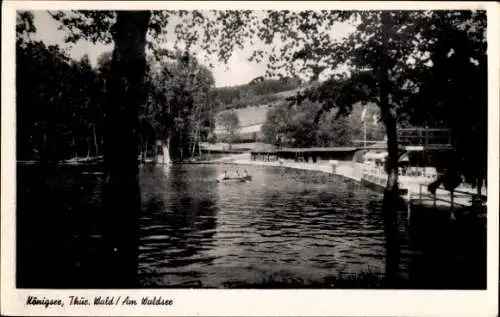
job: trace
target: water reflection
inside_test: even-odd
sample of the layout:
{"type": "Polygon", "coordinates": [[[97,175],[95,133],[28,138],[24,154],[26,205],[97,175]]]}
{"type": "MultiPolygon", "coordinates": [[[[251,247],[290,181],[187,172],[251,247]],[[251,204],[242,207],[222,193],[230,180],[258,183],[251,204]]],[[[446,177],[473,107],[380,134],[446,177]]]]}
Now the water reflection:
{"type": "Polygon", "coordinates": [[[384,246],[383,228],[376,202],[380,200],[379,195],[339,178],[327,174],[274,168],[248,168],[254,179],[248,183],[225,183],[219,184],[214,181],[224,167],[214,166],[173,166],[168,170],[156,167],[145,168],[141,177],[143,194],[144,209],[141,221],[140,265],[142,283],[151,286],[191,286],[220,287],[229,282],[258,283],[266,276],[276,274],[296,276],[316,281],[338,272],[357,272],[362,271],[383,272],[384,246]]]}
{"type": "Polygon", "coordinates": [[[82,167],[62,168],[50,165],[41,167],[35,166],[17,166],[17,200],[16,204],[17,236],[16,282],[18,287],[56,288],[76,287],[95,287],[101,279],[101,259],[102,239],[101,204],[102,176],[87,173],[93,171],[93,167],[82,167]]]}
{"type": "MultiPolygon", "coordinates": [[[[403,288],[484,288],[486,279],[486,230],[469,228],[444,219],[413,217],[411,227],[405,221],[405,211],[394,214],[394,219],[384,218],[381,195],[343,178],[317,172],[265,167],[246,167],[254,179],[247,183],[216,183],[215,178],[227,167],[211,165],[177,165],[168,167],[143,165],[140,177],[142,207],[138,225],[140,236],[138,258],[138,276],[141,287],[262,287],[277,279],[294,282],[289,287],[306,287],[317,282],[323,287],[330,287],[324,281],[341,273],[394,274],[395,279],[403,280],[403,288]],[[390,232],[384,220],[393,222],[390,232]]],[[[24,167],[18,168],[17,199],[17,286],[43,288],[98,288],[106,278],[103,274],[103,242],[102,177],[94,167],[24,167]]],[[[366,287],[366,280],[357,285],[350,281],[343,287],[366,287]]]]}
{"type": "Polygon", "coordinates": [[[200,282],[194,278],[201,275],[191,268],[210,265],[214,258],[208,252],[214,244],[217,222],[217,192],[215,186],[209,186],[202,181],[213,177],[205,170],[189,170],[176,165],[169,168],[150,166],[142,170],[141,185],[143,189],[143,211],[140,223],[141,230],[139,263],[143,281],[148,285],[197,286],[200,282]],[[189,274],[189,278],[184,277],[189,274]]]}

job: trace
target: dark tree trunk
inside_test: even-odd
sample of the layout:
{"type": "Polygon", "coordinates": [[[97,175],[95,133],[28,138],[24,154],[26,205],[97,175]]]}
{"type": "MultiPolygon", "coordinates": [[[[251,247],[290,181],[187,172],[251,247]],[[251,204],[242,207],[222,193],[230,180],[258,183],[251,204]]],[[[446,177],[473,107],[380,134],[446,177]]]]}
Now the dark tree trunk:
{"type": "Polygon", "coordinates": [[[390,12],[384,11],[381,16],[382,20],[382,48],[381,61],[379,71],[380,103],[381,115],[386,129],[388,153],[387,166],[388,179],[386,189],[384,195],[384,203],[394,206],[396,205],[399,198],[398,183],[398,144],[397,135],[396,114],[389,101],[390,86],[389,81],[388,56],[388,42],[391,25],[391,21],[390,12]]]}
{"type": "Polygon", "coordinates": [[[144,78],[146,62],[145,55],[146,34],[150,15],[150,11],[118,11],[116,22],[112,29],[114,44],[113,56],[107,81],[106,104],[106,117],[104,147],[104,161],[106,172],[106,177],[103,196],[105,225],[103,234],[105,243],[103,265],[105,274],[103,280],[105,287],[113,287],[124,288],[136,286],[138,227],[138,218],[140,210],[140,192],[138,180],[138,164],[139,128],[138,111],[145,98],[144,87],[144,78]]]}
{"type": "Polygon", "coordinates": [[[390,12],[384,10],[381,15],[382,29],[382,44],[381,61],[379,71],[380,102],[381,116],[386,128],[388,153],[387,163],[386,167],[388,176],[387,183],[384,194],[384,201],[383,205],[384,217],[384,227],[386,238],[386,278],[387,286],[391,288],[396,287],[399,268],[399,248],[397,220],[399,196],[398,181],[398,150],[397,133],[396,116],[389,101],[389,91],[390,93],[388,58],[389,34],[392,25],[391,21],[390,12]]]}

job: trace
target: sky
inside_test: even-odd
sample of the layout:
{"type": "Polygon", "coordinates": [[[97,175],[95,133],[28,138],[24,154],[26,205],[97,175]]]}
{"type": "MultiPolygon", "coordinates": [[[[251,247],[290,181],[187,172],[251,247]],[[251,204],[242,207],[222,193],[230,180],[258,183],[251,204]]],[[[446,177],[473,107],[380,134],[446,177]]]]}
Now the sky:
{"type": "MultiPolygon", "coordinates": [[[[44,42],[49,45],[57,44],[68,52],[70,56],[76,59],[80,59],[83,55],[87,54],[92,64],[95,65],[97,59],[103,52],[112,51],[112,45],[96,44],[81,40],[75,44],[66,44],[64,41],[65,32],[58,29],[59,24],[45,11],[33,11],[34,15],[34,21],[37,31],[33,38],[44,42]]],[[[211,69],[214,75],[216,87],[232,86],[246,84],[256,77],[263,76],[266,70],[266,64],[262,63],[249,62],[248,59],[252,51],[250,48],[246,50],[235,50],[232,57],[227,64],[221,63],[211,59],[213,67],[211,69]]],[[[338,23],[331,32],[334,39],[341,39],[350,33],[353,29],[351,25],[338,23]]],[[[263,48],[264,43],[257,43],[252,48],[263,48]]],[[[204,60],[200,57],[200,63],[205,64],[204,60]]],[[[166,45],[171,48],[174,45],[166,45]]],[[[170,35],[175,32],[169,32],[170,35]]]]}

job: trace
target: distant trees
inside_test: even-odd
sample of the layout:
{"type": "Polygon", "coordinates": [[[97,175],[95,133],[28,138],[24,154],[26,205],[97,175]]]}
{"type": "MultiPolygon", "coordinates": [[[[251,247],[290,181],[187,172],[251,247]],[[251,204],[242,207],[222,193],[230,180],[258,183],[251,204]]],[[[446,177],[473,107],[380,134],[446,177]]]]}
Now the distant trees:
{"type": "Polygon", "coordinates": [[[316,144],[317,128],[314,120],[320,105],[313,103],[305,103],[299,106],[289,107],[288,102],[282,102],[269,110],[267,114],[266,121],[262,128],[264,139],[267,143],[285,146],[293,146],[297,147],[304,146],[310,146],[316,144]]]}
{"type": "Polygon", "coordinates": [[[141,109],[140,114],[143,130],[143,143],[153,144],[157,140],[161,140],[167,144],[172,158],[182,160],[193,155],[199,141],[206,138],[212,132],[214,125],[215,102],[212,91],[215,83],[212,72],[207,68],[199,64],[196,58],[186,53],[176,52],[172,59],[160,63],[152,59],[148,63],[148,69],[146,78],[147,88],[147,98],[145,106],[141,109]]]}
{"type": "MultiPolygon", "coordinates": [[[[364,124],[361,119],[362,113],[364,107],[360,103],[354,104],[351,113],[339,113],[338,109],[332,109],[327,112],[320,112],[322,107],[318,102],[305,101],[299,105],[295,105],[291,107],[285,102],[275,106],[268,111],[267,118],[262,128],[266,143],[277,144],[282,146],[297,147],[318,146],[322,147],[339,146],[350,146],[355,145],[355,141],[363,140],[364,136],[364,124]]],[[[378,122],[379,114],[378,108],[373,104],[368,104],[365,118],[366,122],[366,135],[368,140],[375,140],[382,141],[385,134],[383,125],[378,122]]]]}
{"type": "MultiPolygon", "coordinates": [[[[105,93],[111,65],[112,53],[106,52],[99,56],[95,68],[91,65],[88,56],[83,56],[80,61],[73,60],[59,46],[47,46],[42,42],[31,41],[25,28],[18,26],[19,33],[17,47],[17,155],[20,160],[34,159],[56,161],[76,157],[98,156],[103,154],[105,93]]],[[[173,147],[173,156],[180,157],[181,150],[185,157],[192,156],[198,142],[207,137],[214,127],[213,94],[211,94],[215,81],[210,70],[200,64],[193,58],[185,62],[182,53],[178,52],[170,61],[160,63],[152,58],[147,61],[145,81],[147,99],[139,111],[139,127],[141,151],[144,156],[153,152],[156,140],[169,140],[173,137],[173,143],[184,144],[184,148],[173,147]],[[180,142],[181,136],[188,142],[180,142]]]]}
{"type": "Polygon", "coordinates": [[[17,157],[21,160],[36,159],[48,161],[64,159],[74,157],[96,156],[102,154],[103,134],[103,112],[104,80],[103,74],[91,66],[87,56],[78,61],[73,60],[57,46],[47,46],[41,42],[28,41],[24,38],[18,37],[16,52],[17,60],[16,67],[17,105],[17,157]]]}
{"type": "Polygon", "coordinates": [[[235,110],[226,110],[219,113],[216,119],[217,123],[222,127],[223,133],[220,137],[221,139],[226,141],[229,145],[229,149],[231,149],[231,145],[233,141],[240,126],[239,118],[235,110]]]}
{"type": "Polygon", "coordinates": [[[263,125],[261,129],[263,133],[264,138],[264,142],[270,144],[274,144],[280,146],[290,146],[292,142],[291,142],[289,134],[289,127],[290,117],[293,115],[288,106],[285,102],[281,102],[270,109],[269,110],[266,115],[266,120],[263,125]]]}
{"type": "Polygon", "coordinates": [[[292,90],[301,86],[302,82],[298,77],[287,77],[279,79],[266,79],[262,76],[256,78],[247,84],[237,86],[216,88],[214,91],[215,97],[218,101],[222,109],[237,109],[255,105],[271,103],[281,99],[273,94],[281,92],[292,90]]]}
{"type": "Polygon", "coordinates": [[[359,142],[364,140],[366,127],[366,139],[369,141],[383,141],[385,136],[385,130],[384,126],[380,121],[380,111],[376,105],[371,103],[363,106],[361,103],[357,103],[352,106],[351,112],[346,114],[339,114],[338,109],[332,109],[321,116],[318,122],[318,130],[319,146],[348,146],[361,145],[359,142]],[[364,120],[362,120],[362,112],[366,108],[364,120]]]}

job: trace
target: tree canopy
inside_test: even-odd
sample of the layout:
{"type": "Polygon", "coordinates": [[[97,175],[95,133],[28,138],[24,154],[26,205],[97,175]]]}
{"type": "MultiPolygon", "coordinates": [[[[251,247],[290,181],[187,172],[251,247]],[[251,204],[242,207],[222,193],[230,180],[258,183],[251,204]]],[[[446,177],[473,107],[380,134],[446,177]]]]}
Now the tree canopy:
{"type": "Polygon", "coordinates": [[[91,67],[88,57],[84,56],[80,61],[73,60],[57,46],[47,46],[41,42],[18,40],[17,49],[16,77],[17,95],[17,154],[19,159],[31,159],[35,157],[42,160],[58,160],[71,157],[97,156],[102,154],[102,137],[103,125],[102,116],[104,80],[100,73],[91,67]]]}
{"type": "MultiPolygon", "coordinates": [[[[17,18],[17,105],[18,159],[60,160],[74,157],[99,156],[103,154],[106,83],[111,71],[112,52],[104,52],[99,56],[95,68],[91,65],[88,56],[84,55],[79,61],[73,59],[58,46],[47,46],[43,42],[31,40],[31,35],[35,30],[32,13],[20,11],[17,18]]],[[[214,103],[212,93],[215,82],[211,71],[206,67],[199,64],[196,58],[178,51],[168,59],[159,60],[149,57],[145,74],[146,100],[138,112],[140,124],[139,132],[144,155],[153,153],[155,141],[182,134],[191,138],[191,143],[186,142],[185,156],[193,152],[193,144],[208,135],[214,128],[212,107],[214,103]]]]}
{"type": "Polygon", "coordinates": [[[379,122],[380,112],[377,106],[373,104],[369,104],[364,106],[359,103],[354,104],[350,113],[341,113],[338,109],[333,108],[326,112],[320,113],[323,107],[320,103],[307,100],[300,104],[290,107],[288,103],[284,101],[275,106],[268,111],[266,121],[262,128],[264,135],[264,139],[266,143],[290,147],[301,147],[316,146],[323,147],[350,146],[361,145],[355,141],[364,140],[364,124],[362,120],[362,112],[366,107],[366,134],[367,140],[371,140],[382,141],[384,137],[384,126],[379,122]]]}
{"type": "MultiPolygon", "coordinates": [[[[262,11],[241,10],[171,11],[152,11],[147,28],[148,48],[158,60],[173,53],[161,47],[167,40],[167,27],[170,22],[175,24],[175,44],[183,44],[188,48],[198,48],[208,56],[215,55],[220,61],[227,62],[234,51],[259,42],[266,44],[270,49],[253,49],[251,60],[268,63],[268,75],[287,75],[308,74],[314,78],[329,73],[334,74],[324,84],[299,96],[324,105],[324,113],[335,106],[341,112],[349,112],[355,102],[372,102],[379,105],[388,137],[389,153],[394,161],[398,121],[410,121],[415,124],[452,127],[458,153],[462,159],[473,162],[478,171],[466,171],[471,175],[485,169],[485,155],[471,158],[468,153],[485,152],[486,85],[476,85],[481,88],[461,89],[469,78],[476,78],[484,84],[486,80],[486,16],[484,11],[337,11],[327,10],[311,11],[270,10],[262,11]],[[355,30],[343,40],[335,40],[332,31],[339,22],[352,24],[355,30]],[[461,111],[450,111],[451,107],[460,107],[461,111]],[[464,140],[483,140],[479,142],[464,142],[464,140]],[[469,128],[464,129],[463,123],[467,123],[469,128]],[[458,90],[463,94],[451,94],[458,90]],[[466,151],[471,148],[481,151],[466,151]]],[[[117,12],[53,12],[54,18],[61,22],[61,28],[68,29],[68,42],[83,38],[93,41],[111,42],[112,28],[117,12]]],[[[240,93],[232,93],[238,99],[240,93]]]]}
{"type": "Polygon", "coordinates": [[[234,139],[238,129],[239,129],[240,125],[239,119],[237,113],[233,110],[226,110],[219,113],[216,119],[218,123],[221,127],[223,131],[220,138],[227,141],[230,145],[234,139]]]}

